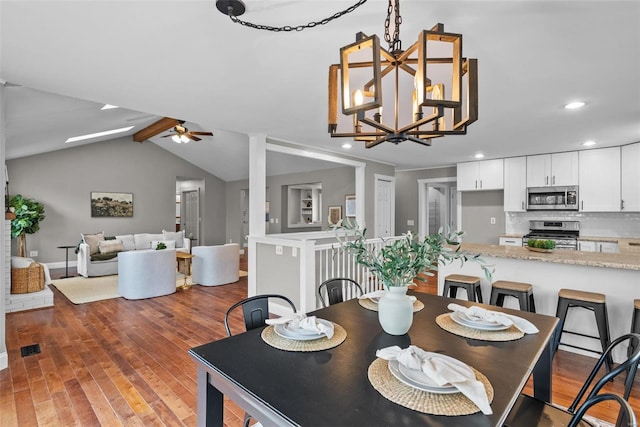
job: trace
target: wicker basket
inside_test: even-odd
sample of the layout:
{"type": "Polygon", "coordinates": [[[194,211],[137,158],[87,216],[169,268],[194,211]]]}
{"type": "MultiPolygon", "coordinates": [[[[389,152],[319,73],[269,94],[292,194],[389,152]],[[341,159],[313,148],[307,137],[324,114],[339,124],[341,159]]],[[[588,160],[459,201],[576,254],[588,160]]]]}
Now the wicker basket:
{"type": "Polygon", "coordinates": [[[43,290],[45,282],[44,273],[44,266],[38,263],[34,262],[27,268],[11,268],[11,294],[18,294],[36,292],[43,290]]]}

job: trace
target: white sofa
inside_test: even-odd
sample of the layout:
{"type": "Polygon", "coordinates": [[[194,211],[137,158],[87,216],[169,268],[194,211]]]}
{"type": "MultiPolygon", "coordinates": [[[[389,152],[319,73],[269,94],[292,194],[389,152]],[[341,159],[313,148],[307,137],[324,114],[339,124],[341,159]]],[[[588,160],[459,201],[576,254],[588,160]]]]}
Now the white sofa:
{"type": "Polygon", "coordinates": [[[156,250],[154,249],[119,252],[117,256],[118,278],[118,294],[127,299],[140,299],[168,295],[176,292],[176,249],[170,249],[156,250]]]}
{"type": "Polygon", "coordinates": [[[192,249],[193,260],[192,258],[192,283],[207,286],[213,286],[233,283],[239,280],[239,256],[240,247],[238,243],[213,246],[194,246],[192,249]]]}
{"type": "Polygon", "coordinates": [[[82,234],[83,241],[79,244],[77,255],[77,271],[79,275],[86,277],[113,275],[118,274],[118,260],[117,253],[121,252],[151,249],[154,242],[164,242],[168,249],[189,253],[190,249],[190,240],[184,236],[184,232],[170,232],[163,230],[163,233],[154,234],[150,233],[143,233],[124,235],[116,235],[114,240],[105,240],[104,233],[82,234]],[[108,252],[110,247],[115,252],[108,252]],[[107,251],[101,254],[102,248],[107,251]],[[109,259],[98,259],[105,257],[109,259]]]}

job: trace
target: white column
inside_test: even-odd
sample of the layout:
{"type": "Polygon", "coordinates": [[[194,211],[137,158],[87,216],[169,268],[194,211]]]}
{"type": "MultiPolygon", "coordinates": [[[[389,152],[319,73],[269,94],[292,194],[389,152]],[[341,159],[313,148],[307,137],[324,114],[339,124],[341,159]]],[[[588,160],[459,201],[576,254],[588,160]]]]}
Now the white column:
{"type": "Polygon", "coordinates": [[[249,236],[248,267],[249,271],[248,282],[248,296],[252,296],[256,294],[256,288],[257,274],[255,274],[257,266],[256,257],[256,245],[252,237],[263,236],[266,234],[265,212],[266,198],[266,135],[262,134],[253,134],[249,136],[249,236]]]}
{"type": "MultiPolygon", "coordinates": [[[[5,311],[6,298],[5,291],[5,286],[11,286],[7,283],[7,273],[1,275],[0,290],[0,370],[4,369],[8,367],[8,355],[5,342],[5,326],[6,322],[5,311]]],[[[0,164],[4,171],[5,161],[5,124],[4,91],[5,87],[3,81],[0,81],[0,164]]],[[[7,269],[7,262],[10,255],[6,250],[5,244],[6,232],[5,227],[0,227],[0,242],[4,242],[0,246],[0,265],[7,269]]],[[[2,211],[4,214],[5,208],[3,197],[2,211]]]]}

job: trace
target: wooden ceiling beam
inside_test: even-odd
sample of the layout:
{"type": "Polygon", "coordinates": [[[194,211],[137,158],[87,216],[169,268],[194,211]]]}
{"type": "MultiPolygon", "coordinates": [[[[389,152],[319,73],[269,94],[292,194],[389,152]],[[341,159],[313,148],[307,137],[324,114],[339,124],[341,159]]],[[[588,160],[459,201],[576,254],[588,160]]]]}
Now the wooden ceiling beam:
{"type": "Polygon", "coordinates": [[[133,135],[133,140],[140,143],[159,134],[172,128],[179,124],[179,122],[177,119],[169,118],[165,117],[140,130],[133,135]]]}

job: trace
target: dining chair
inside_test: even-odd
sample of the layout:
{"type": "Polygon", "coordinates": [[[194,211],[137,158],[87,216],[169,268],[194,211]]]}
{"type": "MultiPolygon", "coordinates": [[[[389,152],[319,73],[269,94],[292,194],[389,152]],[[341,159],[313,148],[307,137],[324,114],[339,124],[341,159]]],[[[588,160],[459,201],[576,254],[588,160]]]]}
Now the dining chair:
{"type": "Polygon", "coordinates": [[[318,289],[318,293],[323,307],[325,307],[345,301],[345,300],[357,297],[363,294],[363,291],[360,285],[354,280],[347,278],[332,278],[321,283],[318,289]]]}
{"type": "MultiPolygon", "coordinates": [[[[241,307],[243,314],[245,325],[247,331],[261,327],[266,325],[266,321],[269,317],[269,309],[268,304],[270,299],[279,299],[285,301],[295,313],[297,311],[294,303],[288,298],[284,296],[276,294],[263,294],[247,298],[237,302],[228,309],[224,318],[224,324],[228,336],[232,336],[229,324],[229,317],[234,310],[241,307]]],[[[249,427],[253,418],[250,414],[245,413],[243,427],[249,427]]],[[[252,425],[252,427],[263,427],[259,422],[252,425]]]]}
{"type": "Polygon", "coordinates": [[[285,301],[295,313],[297,311],[294,303],[288,298],[282,295],[274,294],[261,294],[241,300],[230,307],[227,311],[224,318],[224,325],[228,336],[232,336],[232,335],[229,325],[229,317],[232,312],[239,307],[241,307],[243,313],[246,331],[251,330],[266,325],[266,321],[269,317],[269,299],[279,299],[285,301]]]}
{"type": "MultiPolygon", "coordinates": [[[[603,400],[612,399],[608,397],[597,398],[608,394],[599,394],[603,386],[620,374],[626,373],[624,392],[623,396],[618,398],[612,398],[618,401],[626,401],[629,397],[640,359],[640,334],[631,333],[622,336],[611,342],[600,357],[571,405],[565,410],[525,395],[521,394],[505,422],[505,426],[516,427],[577,426],[591,426],[583,422],[578,422],[589,407],[603,400]],[[594,381],[602,366],[615,348],[625,342],[627,342],[634,347],[634,351],[630,354],[626,360],[610,371],[601,376],[594,385],[594,381]],[[578,409],[578,406],[587,393],[585,402],[578,409]]],[[[617,425],[622,425],[622,419],[625,415],[625,405],[621,404],[621,409],[617,425]]],[[[626,420],[631,421],[628,415],[626,420]]]]}
{"type": "MultiPolygon", "coordinates": [[[[629,402],[617,394],[609,393],[604,393],[602,394],[598,394],[585,401],[578,409],[571,419],[571,420],[567,427],[576,427],[580,426],[580,422],[588,410],[594,405],[606,400],[615,400],[621,407],[621,415],[628,421],[624,425],[630,427],[637,427],[638,425],[636,416],[629,402]]],[[[620,421],[615,425],[620,426],[623,425],[620,421]]]]}

